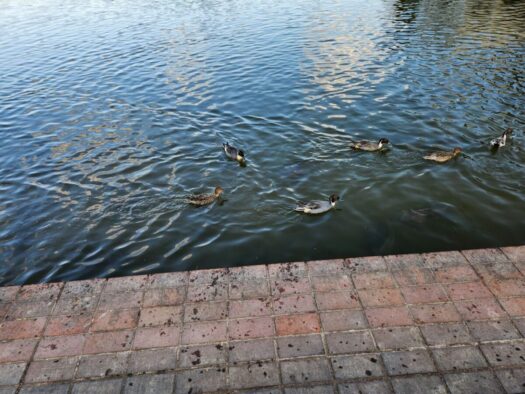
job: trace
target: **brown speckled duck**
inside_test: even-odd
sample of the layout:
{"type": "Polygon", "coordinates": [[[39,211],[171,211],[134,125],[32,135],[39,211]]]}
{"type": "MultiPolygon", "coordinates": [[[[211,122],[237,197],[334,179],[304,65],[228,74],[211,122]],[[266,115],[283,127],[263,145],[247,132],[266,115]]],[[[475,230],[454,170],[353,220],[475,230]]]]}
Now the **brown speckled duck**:
{"type": "Polygon", "coordinates": [[[450,151],[438,151],[432,152],[429,154],[423,157],[426,160],[435,161],[433,162],[443,163],[447,162],[456,157],[462,152],[461,148],[457,147],[450,151]]]}
{"type": "Polygon", "coordinates": [[[224,191],[219,185],[215,189],[213,194],[200,194],[192,195],[187,198],[187,202],[192,205],[198,206],[202,206],[210,204],[220,197],[224,191]]]}

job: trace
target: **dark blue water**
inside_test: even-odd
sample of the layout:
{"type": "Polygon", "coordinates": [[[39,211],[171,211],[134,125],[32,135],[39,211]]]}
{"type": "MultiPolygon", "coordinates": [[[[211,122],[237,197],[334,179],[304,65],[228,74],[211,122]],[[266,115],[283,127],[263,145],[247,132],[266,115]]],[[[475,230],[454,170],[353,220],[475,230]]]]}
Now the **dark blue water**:
{"type": "Polygon", "coordinates": [[[307,0],[126,1],[0,0],[0,283],[26,283],[287,261],[517,244],[525,244],[525,1],[357,1],[322,2],[307,0]],[[336,191],[343,197],[338,209],[319,217],[302,216],[291,211],[295,200],[325,198],[336,191]],[[219,184],[226,190],[225,203],[198,209],[187,207],[182,196],[190,192],[211,191],[219,184]],[[348,148],[352,138],[390,139],[393,147],[385,154],[355,153],[348,148]],[[420,159],[430,149],[450,149],[460,145],[467,155],[444,165],[433,165],[420,159]],[[222,140],[244,148],[248,160],[246,168],[227,161],[221,151],[222,140]],[[486,143],[510,126],[515,132],[509,144],[494,155],[486,143]]]}

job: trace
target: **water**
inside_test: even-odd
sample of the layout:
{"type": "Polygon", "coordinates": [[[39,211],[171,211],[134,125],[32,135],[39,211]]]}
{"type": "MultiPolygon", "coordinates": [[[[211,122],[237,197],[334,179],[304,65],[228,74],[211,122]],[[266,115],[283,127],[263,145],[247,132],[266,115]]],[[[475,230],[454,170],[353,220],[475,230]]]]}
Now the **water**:
{"type": "Polygon", "coordinates": [[[311,0],[110,1],[0,0],[0,284],[15,284],[275,262],[518,244],[525,244],[525,100],[525,1],[359,1],[320,2],[311,0]],[[319,217],[302,216],[292,211],[294,200],[326,198],[336,191],[342,198],[337,210],[319,217]],[[210,191],[219,184],[226,190],[225,203],[198,209],[186,206],[182,197],[189,192],[210,191]],[[393,147],[385,154],[355,153],[348,148],[351,138],[390,139],[393,147]],[[420,159],[429,149],[462,147],[468,156],[444,165],[434,165],[420,159]],[[226,160],[220,149],[223,140],[245,149],[248,162],[244,168],[226,160]],[[516,130],[509,145],[492,155],[486,143],[509,126],[516,130]]]}

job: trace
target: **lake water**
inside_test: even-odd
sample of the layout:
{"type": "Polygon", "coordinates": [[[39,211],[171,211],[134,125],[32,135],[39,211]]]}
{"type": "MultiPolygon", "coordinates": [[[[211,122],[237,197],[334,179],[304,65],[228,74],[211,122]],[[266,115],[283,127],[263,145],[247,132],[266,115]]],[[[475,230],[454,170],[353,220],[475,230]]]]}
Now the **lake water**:
{"type": "Polygon", "coordinates": [[[28,283],[276,262],[521,244],[525,244],[525,1],[417,1],[209,0],[106,1],[0,0],[0,284],[28,283]],[[293,213],[295,199],[324,199],[336,191],[342,198],[336,210],[316,218],[293,213]],[[187,207],[183,197],[190,192],[211,192],[217,184],[224,188],[226,202],[202,208],[187,207]],[[351,139],[390,139],[392,148],[384,154],[351,152],[351,139]],[[451,149],[458,145],[468,155],[441,166],[421,160],[430,149],[451,149]],[[220,149],[224,140],[246,151],[246,168],[227,160],[220,149]],[[486,143],[508,127],[515,128],[510,143],[494,155],[486,143]]]}

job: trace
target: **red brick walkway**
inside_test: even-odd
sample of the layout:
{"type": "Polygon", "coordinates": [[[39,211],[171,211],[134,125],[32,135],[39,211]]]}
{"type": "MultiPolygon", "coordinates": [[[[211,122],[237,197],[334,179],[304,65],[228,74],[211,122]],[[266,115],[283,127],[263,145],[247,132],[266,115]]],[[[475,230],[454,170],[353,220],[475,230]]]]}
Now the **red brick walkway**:
{"type": "Polygon", "coordinates": [[[294,393],[525,393],[525,246],[518,247],[282,264],[62,283],[0,288],[0,393],[186,393],[221,392],[294,393]]]}

